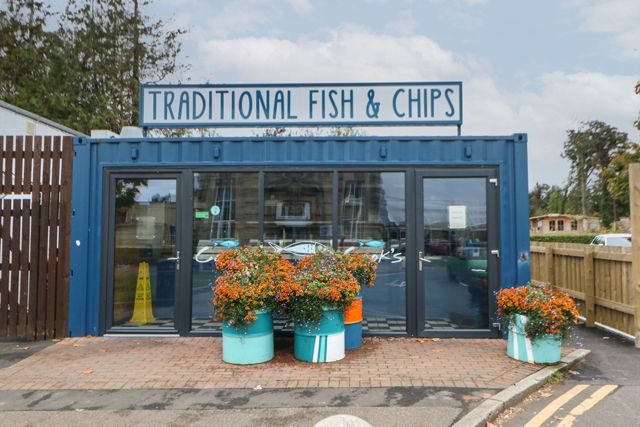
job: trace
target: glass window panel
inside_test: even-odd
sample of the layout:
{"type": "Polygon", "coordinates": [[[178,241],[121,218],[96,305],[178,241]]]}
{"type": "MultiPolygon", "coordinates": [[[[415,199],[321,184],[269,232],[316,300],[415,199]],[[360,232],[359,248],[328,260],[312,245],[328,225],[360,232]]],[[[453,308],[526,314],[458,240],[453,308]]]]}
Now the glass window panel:
{"type": "Polygon", "coordinates": [[[425,330],[446,328],[475,329],[488,329],[488,292],[486,182],[484,178],[428,178],[423,180],[423,219],[424,223],[423,238],[423,275],[425,318],[425,330]]]}
{"type": "Polygon", "coordinates": [[[212,288],[218,273],[215,267],[215,259],[219,253],[243,245],[260,245],[258,210],[258,198],[259,186],[257,173],[194,173],[192,268],[192,331],[208,331],[220,329],[220,323],[214,320],[212,301],[212,288]]]}
{"type": "Polygon", "coordinates": [[[363,327],[369,331],[389,333],[406,333],[406,264],[405,260],[406,244],[405,185],[404,173],[391,172],[377,173],[346,172],[339,174],[339,250],[354,250],[372,257],[379,262],[375,286],[363,290],[363,327]]]}
{"type": "Polygon", "coordinates": [[[332,173],[302,172],[292,173],[265,173],[265,200],[264,241],[278,251],[282,251],[287,257],[295,259],[305,255],[311,249],[310,245],[301,244],[301,242],[315,242],[328,247],[332,246],[332,173]]]}
{"type": "Polygon", "coordinates": [[[176,233],[176,179],[117,179],[115,185],[115,231],[113,315],[112,325],[120,327],[174,327],[176,261],[167,258],[175,257],[176,233]]]}

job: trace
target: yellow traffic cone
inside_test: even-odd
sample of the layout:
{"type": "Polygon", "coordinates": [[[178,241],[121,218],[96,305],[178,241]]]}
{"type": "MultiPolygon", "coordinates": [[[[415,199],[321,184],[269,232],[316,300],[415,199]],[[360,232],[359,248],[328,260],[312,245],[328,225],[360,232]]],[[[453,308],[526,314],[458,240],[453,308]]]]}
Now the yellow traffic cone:
{"type": "Polygon", "coordinates": [[[141,262],[139,266],[133,314],[129,323],[137,325],[144,325],[155,321],[152,310],[152,299],[150,285],[149,264],[146,262],[141,262]]]}

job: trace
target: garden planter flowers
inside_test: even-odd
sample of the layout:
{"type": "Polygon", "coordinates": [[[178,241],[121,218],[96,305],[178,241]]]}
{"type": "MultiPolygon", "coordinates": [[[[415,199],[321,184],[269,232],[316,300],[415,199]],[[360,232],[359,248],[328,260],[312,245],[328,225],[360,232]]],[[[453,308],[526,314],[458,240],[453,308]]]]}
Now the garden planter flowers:
{"type": "Polygon", "coordinates": [[[281,302],[287,299],[293,266],[279,255],[260,248],[249,247],[224,252],[216,259],[216,267],[222,273],[216,280],[213,303],[217,316],[222,319],[223,351],[223,360],[228,363],[243,364],[261,363],[272,359],[274,354],[272,310],[278,307],[281,302]]]}
{"type": "Polygon", "coordinates": [[[510,357],[530,363],[554,363],[559,362],[562,340],[576,323],[579,314],[572,299],[565,293],[555,290],[548,290],[528,285],[523,287],[503,289],[497,294],[498,316],[504,321],[509,322],[507,352],[510,357]]]}
{"type": "Polygon", "coordinates": [[[291,285],[290,296],[287,307],[294,322],[294,354],[297,359],[309,362],[328,362],[344,359],[345,351],[344,322],[343,314],[344,308],[352,303],[359,292],[360,287],[357,281],[333,252],[323,252],[302,259],[297,265],[291,285]]]}
{"type": "Polygon", "coordinates": [[[374,285],[376,275],[377,263],[370,258],[356,252],[352,252],[345,254],[338,254],[338,259],[342,262],[345,269],[351,273],[360,285],[360,291],[352,303],[346,307],[344,313],[345,335],[345,350],[360,348],[362,344],[363,295],[361,290],[365,287],[369,288],[374,285]]]}

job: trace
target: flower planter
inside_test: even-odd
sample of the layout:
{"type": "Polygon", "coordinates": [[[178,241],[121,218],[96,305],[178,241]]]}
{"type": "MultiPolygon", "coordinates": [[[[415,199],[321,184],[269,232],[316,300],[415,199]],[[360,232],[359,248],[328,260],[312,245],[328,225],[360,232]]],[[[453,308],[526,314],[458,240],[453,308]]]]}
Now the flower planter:
{"type": "Polygon", "coordinates": [[[507,353],[508,356],[517,360],[530,363],[556,363],[560,361],[562,340],[560,336],[556,335],[547,335],[530,339],[526,337],[525,331],[525,327],[528,320],[526,316],[519,315],[515,315],[515,321],[510,324],[508,332],[507,353]]]}
{"type": "Polygon", "coordinates": [[[256,313],[257,319],[249,325],[235,326],[223,321],[222,332],[223,361],[234,364],[254,364],[266,362],[272,359],[274,355],[273,319],[271,311],[260,311],[256,313]]]}
{"type": "Polygon", "coordinates": [[[362,346],[362,296],[361,292],[356,298],[344,311],[345,337],[345,349],[348,350],[359,348],[362,346]]]}
{"type": "Polygon", "coordinates": [[[316,363],[321,362],[331,362],[343,359],[345,356],[345,332],[343,311],[341,309],[323,308],[323,315],[318,323],[303,323],[305,324],[294,323],[294,354],[297,359],[303,361],[316,363]]]}

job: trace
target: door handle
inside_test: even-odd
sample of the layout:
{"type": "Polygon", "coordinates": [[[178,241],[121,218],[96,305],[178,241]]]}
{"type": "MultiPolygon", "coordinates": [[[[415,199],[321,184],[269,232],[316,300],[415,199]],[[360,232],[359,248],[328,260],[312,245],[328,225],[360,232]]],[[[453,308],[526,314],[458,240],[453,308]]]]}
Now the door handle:
{"type": "Polygon", "coordinates": [[[419,251],[418,254],[418,265],[419,271],[422,271],[423,269],[423,264],[421,263],[425,262],[429,263],[432,261],[423,257],[423,251],[419,251]]]}
{"type": "Polygon", "coordinates": [[[176,270],[179,271],[180,269],[180,250],[176,251],[176,256],[174,257],[165,258],[165,260],[174,261],[176,261],[176,270]]]}

